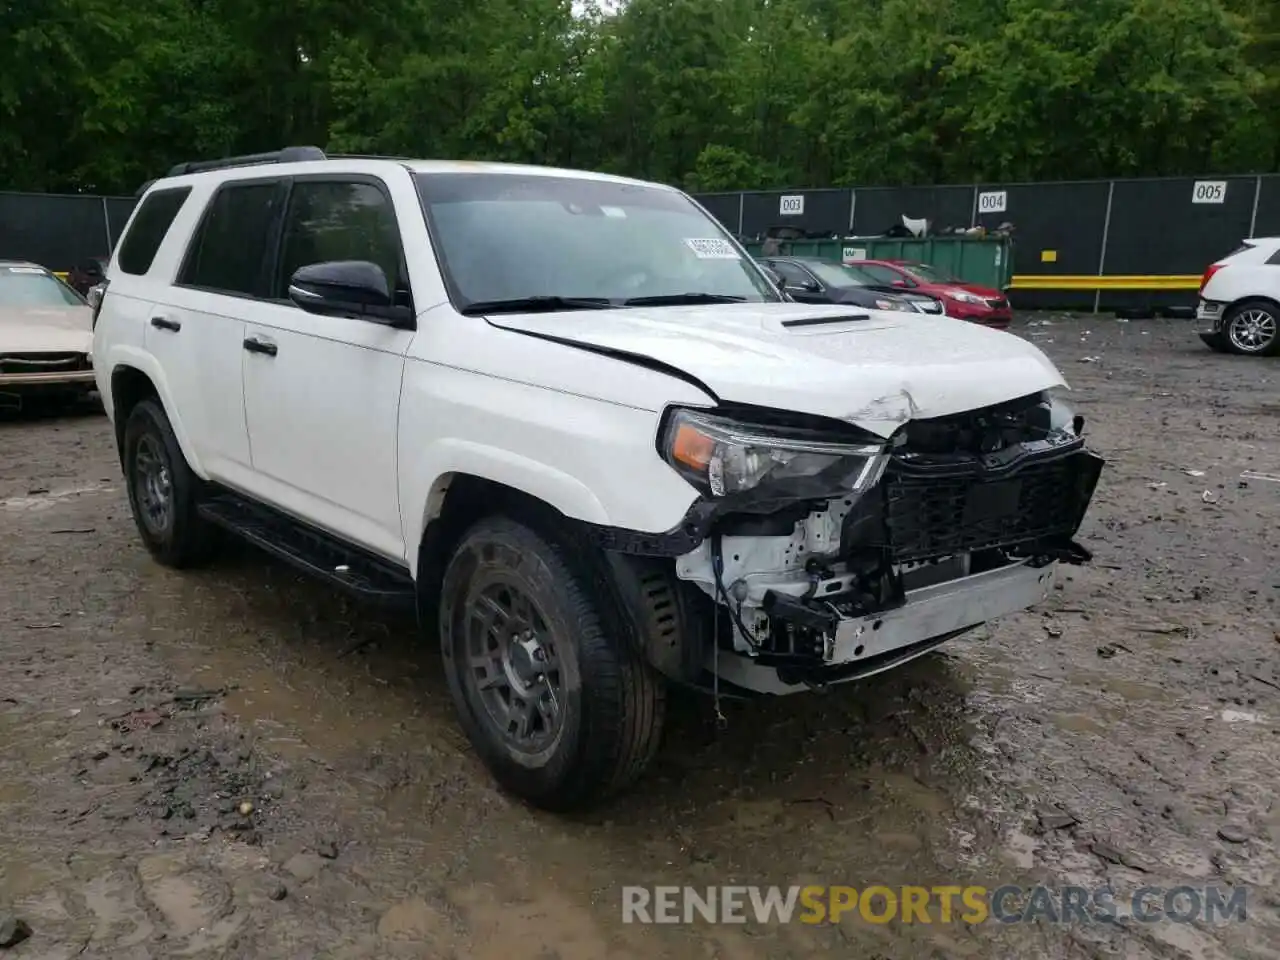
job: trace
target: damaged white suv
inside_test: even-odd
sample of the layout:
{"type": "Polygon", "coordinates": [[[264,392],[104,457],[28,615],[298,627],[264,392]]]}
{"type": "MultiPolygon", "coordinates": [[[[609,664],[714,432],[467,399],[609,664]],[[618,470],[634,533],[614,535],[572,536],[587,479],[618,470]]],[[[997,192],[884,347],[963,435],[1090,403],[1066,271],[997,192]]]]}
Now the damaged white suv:
{"type": "Polygon", "coordinates": [[[667,680],[737,693],[790,693],[866,676],[902,663],[987,620],[1034,604],[1047,593],[1056,563],[1089,559],[1074,539],[1103,466],[1081,439],[1081,421],[1048,394],[1064,380],[1038,349],[1016,337],[943,318],[790,303],[734,240],[685,193],[663,186],[590,173],[479,163],[326,157],[313,147],[182,166],[147,186],[116,250],[95,316],[94,369],[113,422],[138,532],[159,562],[182,568],[206,559],[228,530],[360,596],[416,604],[425,637],[439,640],[450,690],[466,732],[500,783],[532,803],[559,810],[591,803],[634,780],[657,749],[667,680]]]}

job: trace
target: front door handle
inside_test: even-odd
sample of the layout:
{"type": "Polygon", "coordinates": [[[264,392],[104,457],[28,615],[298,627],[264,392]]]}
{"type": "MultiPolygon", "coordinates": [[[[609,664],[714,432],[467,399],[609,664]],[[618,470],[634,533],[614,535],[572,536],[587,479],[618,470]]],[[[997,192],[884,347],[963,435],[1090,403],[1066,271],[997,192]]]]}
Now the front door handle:
{"type": "Polygon", "coordinates": [[[181,328],[181,322],[160,316],[153,316],[150,321],[152,326],[157,329],[178,332],[181,328]]]}
{"type": "Polygon", "coordinates": [[[243,344],[244,349],[250,352],[275,357],[278,352],[278,348],[276,344],[259,338],[251,337],[244,339],[243,344]]]}

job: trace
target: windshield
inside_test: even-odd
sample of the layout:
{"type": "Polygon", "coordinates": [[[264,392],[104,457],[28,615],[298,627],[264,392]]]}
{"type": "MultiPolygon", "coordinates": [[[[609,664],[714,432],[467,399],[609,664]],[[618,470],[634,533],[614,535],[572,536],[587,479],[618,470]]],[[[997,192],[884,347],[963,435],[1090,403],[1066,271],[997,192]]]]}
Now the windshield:
{"type": "Polygon", "coordinates": [[[471,173],[465,174],[419,174],[417,182],[439,258],[456,307],[544,298],[560,309],[623,305],[650,300],[665,302],[776,301],[781,297],[757,267],[737,250],[721,227],[683,194],[656,187],[607,181],[539,175],[471,173]]]}
{"type": "Polygon", "coordinates": [[[803,264],[824,283],[831,286],[864,286],[877,282],[862,271],[855,267],[839,263],[810,261],[803,264]]]}
{"type": "Polygon", "coordinates": [[[85,301],[78,296],[75,291],[41,268],[30,266],[0,266],[0,307],[59,307],[84,305],[85,301]]]}
{"type": "Polygon", "coordinates": [[[921,280],[931,283],[953,283],[962,282],[940,269],[929,264],[917,263],[903,264],[904,269],[921,280]]]}

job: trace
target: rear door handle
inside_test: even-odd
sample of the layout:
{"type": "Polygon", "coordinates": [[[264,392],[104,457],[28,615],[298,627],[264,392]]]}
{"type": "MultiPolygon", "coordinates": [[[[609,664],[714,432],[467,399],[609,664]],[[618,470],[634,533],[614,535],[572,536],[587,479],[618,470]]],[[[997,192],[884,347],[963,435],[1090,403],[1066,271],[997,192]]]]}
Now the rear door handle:
{"type": "Polygon", "coordinates": [[[254,337],[243,339],[243,345],[244,349],[250,352],[275,357],[278,352],[278,348],[276,344],[265,340],[254,337]]]}
{"type": "Polygon", "coordinates": [[[181,325],[180,321],[173,320],[160,316],[155,316],[151,318],[150,323],[154,328],[174,332],[180,331],[181,325]]]}

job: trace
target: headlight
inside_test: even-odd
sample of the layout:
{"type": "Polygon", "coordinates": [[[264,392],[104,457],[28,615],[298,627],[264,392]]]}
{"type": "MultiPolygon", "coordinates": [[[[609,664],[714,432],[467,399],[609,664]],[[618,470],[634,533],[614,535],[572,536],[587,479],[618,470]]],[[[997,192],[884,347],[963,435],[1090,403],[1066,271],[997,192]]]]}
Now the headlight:
{"type": "Polygon", "coordinates": [[[747,424],[727,418],[690,410],[676,410],[665,427],[660,449],[668,463],[698,488],[717,497],[743,493],[763,485],[794,483],[804,488],[820,488],[825,492],[862,492],[878,483],[888,459],[880,443],[861,443],[824,439],[817,431],[747,424]]]}
{"type": "Polygon", "coordinates": [[[964,291],[957,291],[951,294],[952,298],[960,302],[979,305],[985,305],[985,300],[977,295],[964,291]]]}
{"type": "Polygon", "coordinates": [[[1063,400],[1049,395],[1048,399],[1049,411],[1049,427],[1052,432],[1065,432],[1075,435],[1077,431],[1077,417],[1073,408],[1063,400]]]}
{"type": "Polygon", "coordinates": [[[910,311],[912,308],[905,302],[896,300],[880,299],[876,299],[875,303],[876,309],[898,311],[910,311]]]}

